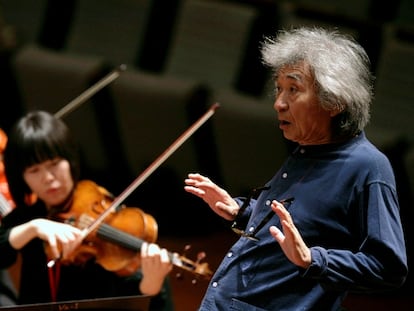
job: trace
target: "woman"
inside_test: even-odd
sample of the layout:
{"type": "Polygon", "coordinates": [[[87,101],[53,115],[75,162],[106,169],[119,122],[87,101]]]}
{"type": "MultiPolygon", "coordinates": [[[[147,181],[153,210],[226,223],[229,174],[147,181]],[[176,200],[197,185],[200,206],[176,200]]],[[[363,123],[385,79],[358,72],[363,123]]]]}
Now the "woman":
{"type": "Polygon", "coordinates": [[[88,260],[80,265],[74,264],[62,264],[74,254],[84,239],[81,228],[55,220],[52,216],[70,210],[73,203],[73,196],[79,181],[78,149],[72,138],[68,128],[63,121],[44,111],[32,111],[20,119],[10,133],[4,159],[9,186],[16,208],[4,218],[0,231],[0,267],[5,268],[14,263],[20,252],[22,261],[18,304],[25,304],[135,295],[143,294],[153,296],[150,310],[171,310],[171,301],[167,277],[172,268],[167,251],[151,243],[143,243],[141,248],[140,265],[141,269],[132,275],[120,276],[116,273],[106,270],[93,260],[88,260]],[[58,263],[48,268],[50,262],[58,263]]]}

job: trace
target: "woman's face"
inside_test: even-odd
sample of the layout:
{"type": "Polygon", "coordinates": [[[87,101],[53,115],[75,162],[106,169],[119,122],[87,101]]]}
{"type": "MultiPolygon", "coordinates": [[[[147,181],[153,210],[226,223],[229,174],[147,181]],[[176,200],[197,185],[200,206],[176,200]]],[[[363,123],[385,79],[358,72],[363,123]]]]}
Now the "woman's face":
{"type": "Polygon", "coordinates": [[[302,61],[297,64],[284,67],[279,71],[276,80],[276,88],[277,92],[274,107],[278,114],[279,126],[283,133],[285,138],[303,145],[322,144],[331,142],[332,137],[331,128],[331,123],[332,117],[338,113],[338,111],[326,111],[320,105],[315,80],[309,68],[302,61]]]}
{"type": "Polygon", "coordinates": [[[74,186],[74,182],[71,173],[70,164],[66,159],[58,158],[53,159],[30,166],[24,170],[23,177],[25,181],[34,194],[40,199],[49,207],[63,204],[72,192],[74,186]]]}

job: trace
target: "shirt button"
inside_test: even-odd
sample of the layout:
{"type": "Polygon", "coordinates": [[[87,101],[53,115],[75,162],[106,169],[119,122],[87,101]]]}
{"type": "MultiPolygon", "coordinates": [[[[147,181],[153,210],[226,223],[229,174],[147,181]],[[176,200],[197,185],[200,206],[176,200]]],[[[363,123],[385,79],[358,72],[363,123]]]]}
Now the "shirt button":
{"type": "Polygon", "coordinates": [[[218,282],[213,282],[212,285],[212,287],[217,287],[218,286],[218,282]]]}
{"type": "Polygon", "coordinates": [[[271,205],[271,200],[266,200],[265,205],[267,206],[271,205]]]}
{"type": "Polygon", "coordinates": [[[288,174],[286,172],[282,174],[282,178],[287,178],[288,174]]]}
{"type": "Polygon", "coordinates": [[[228,258],[232,257],[233,253],[232,252],[228,252],[227,255],[227,257],[230,257],[228,258]]]}
{"type": "Polygon", "coordinates": [[[249,232],[253,232],[254,231],[254,227],[253,226],[248,229],[249,232]]]}
{"type": "Polygon", "coordinates": [[[304,154],[305,153],[305,149],[303,148],[301,148],[300,151],[301,154],[304,154]]]}

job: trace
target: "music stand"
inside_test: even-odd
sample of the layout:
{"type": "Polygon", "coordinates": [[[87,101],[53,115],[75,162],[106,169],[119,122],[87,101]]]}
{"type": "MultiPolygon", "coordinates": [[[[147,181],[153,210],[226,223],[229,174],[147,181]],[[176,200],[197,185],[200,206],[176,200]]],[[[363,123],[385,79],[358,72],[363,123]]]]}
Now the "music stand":
{"type": "Polygon", "coordinates": [[[102,298],[73,301],[67,301],[48,303],[31,304],[0,307],[0,310],[21,311],[46,311],[79,310],[98,310],[102,311],[106,310],[129,311],[148,311],[150,301],[151,297],[149,296],[139,295],[141,296],[112,297],[110,298],[102,298]]]}

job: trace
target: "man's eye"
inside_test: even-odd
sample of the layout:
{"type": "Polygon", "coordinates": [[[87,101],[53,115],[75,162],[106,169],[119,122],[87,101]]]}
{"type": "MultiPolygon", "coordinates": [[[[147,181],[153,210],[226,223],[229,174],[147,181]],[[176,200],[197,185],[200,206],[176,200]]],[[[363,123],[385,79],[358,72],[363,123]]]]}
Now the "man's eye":
{"type": "Polygon", "coordinates": [[[281,88],[280,87],[276,87],[274,91],[275,95],[279,94],[281,90],[281,88]]]}

